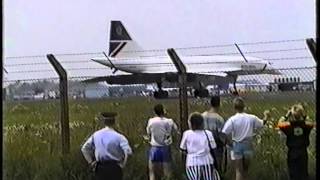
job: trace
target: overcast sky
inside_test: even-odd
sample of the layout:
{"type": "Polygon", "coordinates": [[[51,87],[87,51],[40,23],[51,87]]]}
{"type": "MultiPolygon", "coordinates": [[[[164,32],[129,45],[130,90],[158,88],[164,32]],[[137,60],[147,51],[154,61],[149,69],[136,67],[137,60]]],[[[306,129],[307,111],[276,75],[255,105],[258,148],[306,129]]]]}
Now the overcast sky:
{"type": "MultiPolygon", "coordinates": [[[[153,49],[173,47],[185,47],[224,44],[239,42],[251,42],[277,40],[300,39],[315,37],[315,0],[269,0],[265,1],[257,0],[150,0],[68,0],[54,0],[50,1],[36,0],[4,0],[4,57],[34,55],[44,55],[50,53],[64,53],[99,52],[107,50],[107,34],[109,22],[113,20],[121,20],[133,38],[145,49],[153,49]]],[[[5,65],[26,62],[36,62],[37,60],[30,58],[25,59],[5,59],[5,65]]],[[[28,69],[27,67],[7,66],[9,72],[28,69]]],[[[18,79],[23,76],[11,75],[18,79]]]]}

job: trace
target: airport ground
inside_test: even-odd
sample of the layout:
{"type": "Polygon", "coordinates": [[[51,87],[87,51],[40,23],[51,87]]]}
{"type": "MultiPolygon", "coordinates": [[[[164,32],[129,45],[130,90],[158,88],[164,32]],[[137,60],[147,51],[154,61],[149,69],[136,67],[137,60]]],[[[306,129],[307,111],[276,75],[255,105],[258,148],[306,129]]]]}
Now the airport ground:
{"type": "MultiPolygon", "coordinates": [[[[147,157],[148,143],[143,140],[147,119],[153,116],[152,107],[157,103],[162,103],[168,108],[168,116],[174,119],[179,125],[179,99],[156,100],[150,97],[134,97],[132,98],[111,98],[91,100],[70,100],[69,109],[70,120],[71,152],[67,157],[61,157],[61,140],[59,132],[59,100],[11,102],[4,102],[4,134],[3,138],[4,142],[4,179],[12,180],[69,179],[90,179],[92,175],[88,168],[86,163],[81,154],[80,147],[88,136],[102,126],[93,119],[100,111],[113,111],[118,112],[118,130],[126,135],[134,152],[125,169],[125,179],[147,179],[147,157]]],[[[256,136],[255,147],[256,153],[249,173],[252,180],[286,179],[287,175],[285,139],[280,137],[277,130],[272,128],[279,118],[286,113],[288,107],[299,102],[304,104],[311,119],[315,117],[315,92],[275,92],[273,93],[254,93],[246,94],[245,98],[248,106],[247,111],[262,117],[263,110],[270,109],[274,120],[265,129],[256,136]]],[[[184,168],[178,148],[180,137],[176,136],[172,148],[174,163],[173,167],[174,179],[184,179],[184,168]]],[[[309,173],[315,180],[315,159],[316,155],[315,140],[316,133],[314,130],[310,137],[311,143],[308,150],[309,154],[309,173]]],[[[222,96],[221,114],[226,119],[234,113],[232,109],[232,96],[222,96]]],[[[191,98],[189,102],[189,112],[206,110],[208,103],[208,99],[197,99],[191,98]]],[[[229,162],[227,168],[226,179],[232,179],[232,169],[229,162]]]]}

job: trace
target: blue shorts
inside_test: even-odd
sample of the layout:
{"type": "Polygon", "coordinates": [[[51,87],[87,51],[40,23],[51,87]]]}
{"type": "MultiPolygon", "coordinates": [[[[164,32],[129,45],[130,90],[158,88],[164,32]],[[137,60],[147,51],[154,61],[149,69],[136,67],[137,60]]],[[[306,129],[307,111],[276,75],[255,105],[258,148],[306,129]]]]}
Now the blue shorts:
{"type": "Polygon", "coordinates": [[[251,141],[246,141],[242,142],[233,142],[233,145],[231,151],[231,160],[235,160],[244,158],[245,157],[252,157],[253,153],[253,149],[251,141]]]}
{"type": "Polygon", "coordinates": [[[149,150],[149,160],[152,162],[170,162],[171,160],[171,151],[170,146],[151,146],[149,150]]]}

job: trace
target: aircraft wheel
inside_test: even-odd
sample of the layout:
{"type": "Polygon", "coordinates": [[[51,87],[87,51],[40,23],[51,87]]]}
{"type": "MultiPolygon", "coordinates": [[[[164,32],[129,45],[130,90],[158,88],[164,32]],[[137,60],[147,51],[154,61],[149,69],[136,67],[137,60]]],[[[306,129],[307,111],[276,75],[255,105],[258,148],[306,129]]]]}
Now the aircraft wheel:
{"type": "Polygon", "coordinates": [[[168,91],[157,91],[155,92],[154,93],[154,97],[157,99],[163,99],[168,98],[168,91]]]}
{"type": "Polygon", "coordinates": [[[201,90],[196,89],[194,92],[194,96],[197,97],[203,98],[204,97],[208,97],[209,95],[209,91],[206,89],[199,89],[201,90]]]}

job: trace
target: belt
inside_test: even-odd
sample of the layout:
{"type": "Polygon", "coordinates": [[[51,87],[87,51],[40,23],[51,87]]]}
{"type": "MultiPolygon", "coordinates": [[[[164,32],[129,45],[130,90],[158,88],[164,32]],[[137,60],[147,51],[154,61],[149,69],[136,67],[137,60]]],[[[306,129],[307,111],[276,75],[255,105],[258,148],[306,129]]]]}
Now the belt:
{"type": "Polygon", "coordinates": [[[105,165],[109,165],[114,164],[118,165],[119,163],[119,161],[113,160],[104,160],[102,161],[98,161],[97,164],[99,165],[103,165],[101,166],[105,165]]]}
{"type": "Polygon", "coordinates": [[[247,137],[242,140],[240,141],[231,140],[234,142],[239,143],[251,143],[253,139],[252,137],[247,137]]]}

